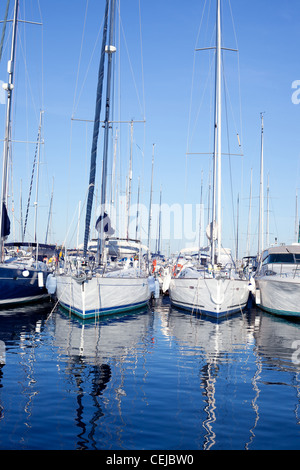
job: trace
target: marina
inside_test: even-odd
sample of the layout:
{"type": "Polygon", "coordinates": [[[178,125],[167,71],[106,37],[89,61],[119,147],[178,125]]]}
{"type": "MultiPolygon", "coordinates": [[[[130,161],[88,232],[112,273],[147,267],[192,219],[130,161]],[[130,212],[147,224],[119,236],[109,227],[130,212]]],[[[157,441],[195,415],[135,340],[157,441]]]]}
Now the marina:
{"type": "Polygon", "coordinates": [[[1,358],[0,379],[0,449],[39,450],[115,450],[120,457],[125,450],[266,450],[297,450],[300,445],[300,363],[299,322],[279,318],[252,307],[234,317],[216,321],[172,308],[167,297],[155,301],[151,308],[139,312],[104,318],[100,321],[83,322],[48,304],[5,310],[0,313],[0,345],[5,347],[5,356],[1,358]]]}
{"type": "Polygon", "coordinates": [[[162,0],[157,17],[152,2],[112,0],[74,0],[70,16],[69,2],[45,4],[45,16],[39,1],[8,0],[5,9],[1,7],[0,80],[0,120],[4,128],[0,204],[0,450],[101,450],[107,465],[129,465],[135,468],[148,461],[135,452],[155,451],[163,454],[147,454],[151,465],[194,465],[194,456],[204,450],[300,450],[300,224],[298,202],[300,172],[297,91],[287,100],[286,83],[290,80],[295,91],[300,82],[292,79],[294,61],[289,46],[299,40],[295,0],[283,7],[254,0],[249,9],[229,0],[191,0],[190,12],[182,3],[162,0]],[[55,6],[62,12],[58,19],[55,6]]]}

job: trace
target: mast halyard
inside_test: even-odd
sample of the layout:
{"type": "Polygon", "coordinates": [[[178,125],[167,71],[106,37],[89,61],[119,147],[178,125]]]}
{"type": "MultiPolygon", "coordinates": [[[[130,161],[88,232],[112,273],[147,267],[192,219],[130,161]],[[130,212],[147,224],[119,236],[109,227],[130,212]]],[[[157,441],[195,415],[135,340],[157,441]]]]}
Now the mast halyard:
{"type": "Polygon", "coordinates": [[[10,147],[11,131],[11,114],[12,102],[13,78],[15,55],[17,24],[19,1],[15,0],[13,22],[11,49],[10,58],[8,62],[8,82],[2,85],[7,94],[6,123],[3,156],[2,188],[0,210],[0,258],[3,262],[3,256],[4,238],[8,235],[5,218],[7,218],[7,202],[8,180],[8,164],[10,147]]]}

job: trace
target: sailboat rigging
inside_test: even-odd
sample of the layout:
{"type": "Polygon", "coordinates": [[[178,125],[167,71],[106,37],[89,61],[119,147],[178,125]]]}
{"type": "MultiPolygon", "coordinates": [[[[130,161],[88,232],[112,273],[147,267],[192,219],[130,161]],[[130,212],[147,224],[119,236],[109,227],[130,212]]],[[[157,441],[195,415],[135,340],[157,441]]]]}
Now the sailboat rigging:
{"type": "MultiPolygon", "coordinates": [[[[85,228],[84,245],[84,256],[86,256],[90,229],[90,225],[93,201],[96,175],[96,164],[97,150],[99,131],[103,89],[105,57],[105,50],[107,34],[109,2],[107,0],[105,10],[105,17],[103,29],[103,36],[101,52],[101,56],[98,75],[97,95],[95,112],[94,123],[92,147],[90,165],[90,174],[88,198],[87,204],[85,228]]],[[[102,176],[105,180],[106,177],[103,171],[102,176]]]]}
{"type": "Polygon", "coordinates": [[[115,0],[106,0],[101,54],[99,67],[93,137],[91,154],[89,188],[85,228],[83,258],[71,257],[65,259],[64,267],[56,272],[56,295],[61,306],[76,315],[84,319],[113,314],[143,307],[148,303],[150,296],[147,271],[142,267],[141,245],[136,243],[134,261],[127,260],[125,264],[117,259],[112,262],[108,257],[109,246],[106,242],[114,232],[110,220],[107,208],[107,180],[109,133],[111,118],[111,99],[113,55],[116,51],[114,43],[115,0]],[[104,126],[100,213],[96,222],[96,228],[98,235],[96,259],[91,262],[88,253],[88,244],[93,200],[96,177],[96,166],[100,118],[103,90],[105,64],[107,58],[106,77],[106,92],[104,126]],[[107,46],[107,35],[109,40],[107,46]]]}
{"type": "MultiPolygon", "coordinates": [[[[264,172],[264,130],[263,113],[261,113],[261,146],[260,169],[260,192],[259,215],[259,229],[257,261],[258,265],[253,277],[255,282],[255,301],[257,306],[270,313],[283,317],[299,319],[300,317],[299,299],[300,289],[300,247],[299,240],[292,244],[269,245],[268,235],[266,241],[266,247],[264,241],[263,206],[264,190],[263,192],[264,172]]],[[[269,200],[269,182],[267,188],[267,196],[269,200]]],[[[267,235],[269,229],[267,219],[267,235]]]]}
{"type": "Polygon", "coordinates": [[[2,183],[0,214],[0,220],[1,226],[0,235],[1,233],[0,242],[0,253],[1,263],[4,259],[4,239],[10,234],[10,224],[7,211],[8,172],[9,154],[9,148],[11,132],[11,120],[12,98],[12,93],[14,86],[13,82],[16,42],[17,22],[19,2],[16,0],[14,7],[13,26],[10,58],[8,62],[8,79],[7,83],[3,84],[3,87],[7,93],[6,122],[5,134],[4,141],[3,160],[2,183]]]}
{"type": "MultiPolygon", "coordinates": [[[[7,239],[10,234],[10,223],[8,211],[8,169],[11,156],[11,137],[12,133],[11,124],[12,97],[14,88],[14,77],[16,41],[18,20],[19,0],[15,0],[14,8],[12,34],[10,58],[8,62],[8,82],[2,85],[7,94],[5,135],[4,140],[3,158],[2,181],[0,212],[0,280],[0,306],[4,306],[14,304],[26,303],[42,299],[48,298],[49,296],[45,286],[50,267],[38,259],[39,251],[39,245],[37,241],[35,229],[35,243],[24,242],[22,233],[22,243],[14,242],[7,243],[7,239]],[[15,250],[13,248],[22,246],[32,250],[25,252],[19,249],[15,250]]],[[[50,248],[52,254],[54,251],[54,247],[44,245],[43,248],[50,248]]],[[[35,213],[35,224],[37,216],[35,213]]]]}
{"type": "Polygon", "coordinates": [[[181,270],[179,274],[175,273],[170,281],[169,292],[171,303],[175,306],[196,312],[202,313],[215,318],[220,318],[242,310],[246,305],[249,296],[248,283],[243,274],[237,271],[231,259],[230,250],[222,248],[221,189],[221,134],[221,73],[222,65],[221,50],[226,48],[221,47],[221,0],[217,0],[216,19],[215,71],[215,91],[214,124],[213,176],[212,193],[212,206],[211,221],[207,228],[206,232],[209,243],[209,247],[198,251],[198,263],[187,263],[181,270]],[[207,254],[209,254],[209,263],[207,263],[207,254]],[[205,256],[199,255],[201,250],[205,256]]]}

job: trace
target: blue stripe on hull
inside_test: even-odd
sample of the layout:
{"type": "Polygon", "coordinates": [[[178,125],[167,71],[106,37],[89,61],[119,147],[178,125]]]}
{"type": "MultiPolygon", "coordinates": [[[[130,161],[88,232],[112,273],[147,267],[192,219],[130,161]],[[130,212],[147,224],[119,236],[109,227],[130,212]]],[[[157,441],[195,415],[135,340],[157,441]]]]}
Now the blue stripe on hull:
{"type": "Polygon", "coordinates": [[[199,313],[215,319],[219,319],[227,317],[231,315],[233,315],[242,311],[245,306],[239,306],[230,310],[231,311],[221,312],[217,312],[207,311],[198,307],[198,308],[194,306],[190,306],[189,304],[183,304],[177,303],[171,300],[171,304],[178,308],[185,310],[190,311],[194,313],[199,313]]]}
{"type": "MultiPolygon", "coordinates": [[[[38,271],[31,271],[29,277],[24,277],[22,274],[22,269],[18,268],[8,268],[1,266],[0,271],[0,307],[5,306],[32,302],[49,297],[46,288],[38,286],[38,271]]],[[[45,272],[44,275],[44,285],[45,283],[45,272]]]]}
{"type": "Polygon", "coordinates": [[[70,306],[60,301],[59,302],[61,307],[82,319],[89,319],[101,316],[113,315],[119,313],[126,312],[131,310],[135,310],[145,306],[148,304],[148,300],[134,304],[130,304],[122,306],[118,306],[113,308],[107,308],[92,310],[88,311],[84,313],[80,310],[70,306]]]}
{"type": "Polygon", "coordinates": [[[299,312],[287,311],[279,310],[271,308],[266,307],[259,304],[256,304],[260,309],[272,314],[283,317],[289,317],[300,318],[300,310],[299,312]]]}

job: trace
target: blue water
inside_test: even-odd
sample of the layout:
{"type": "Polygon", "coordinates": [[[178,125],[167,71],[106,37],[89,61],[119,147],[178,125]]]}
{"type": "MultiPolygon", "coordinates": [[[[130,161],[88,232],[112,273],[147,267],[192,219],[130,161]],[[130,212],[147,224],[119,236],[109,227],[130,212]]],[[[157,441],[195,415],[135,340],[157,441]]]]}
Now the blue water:
{"type": "Polygon", "coordinates": [[[149,309],[96,322],[83,323],[48,304],[0,311],[0,422],[0,449],[65,450],[85,449],[126,450],[159,449],[163,450],[276,449],[300,449],[300,323],[280,319],[253,308],[228,319],[218,322],[170,308],[167,298],[159,301],[149,309]]]}

